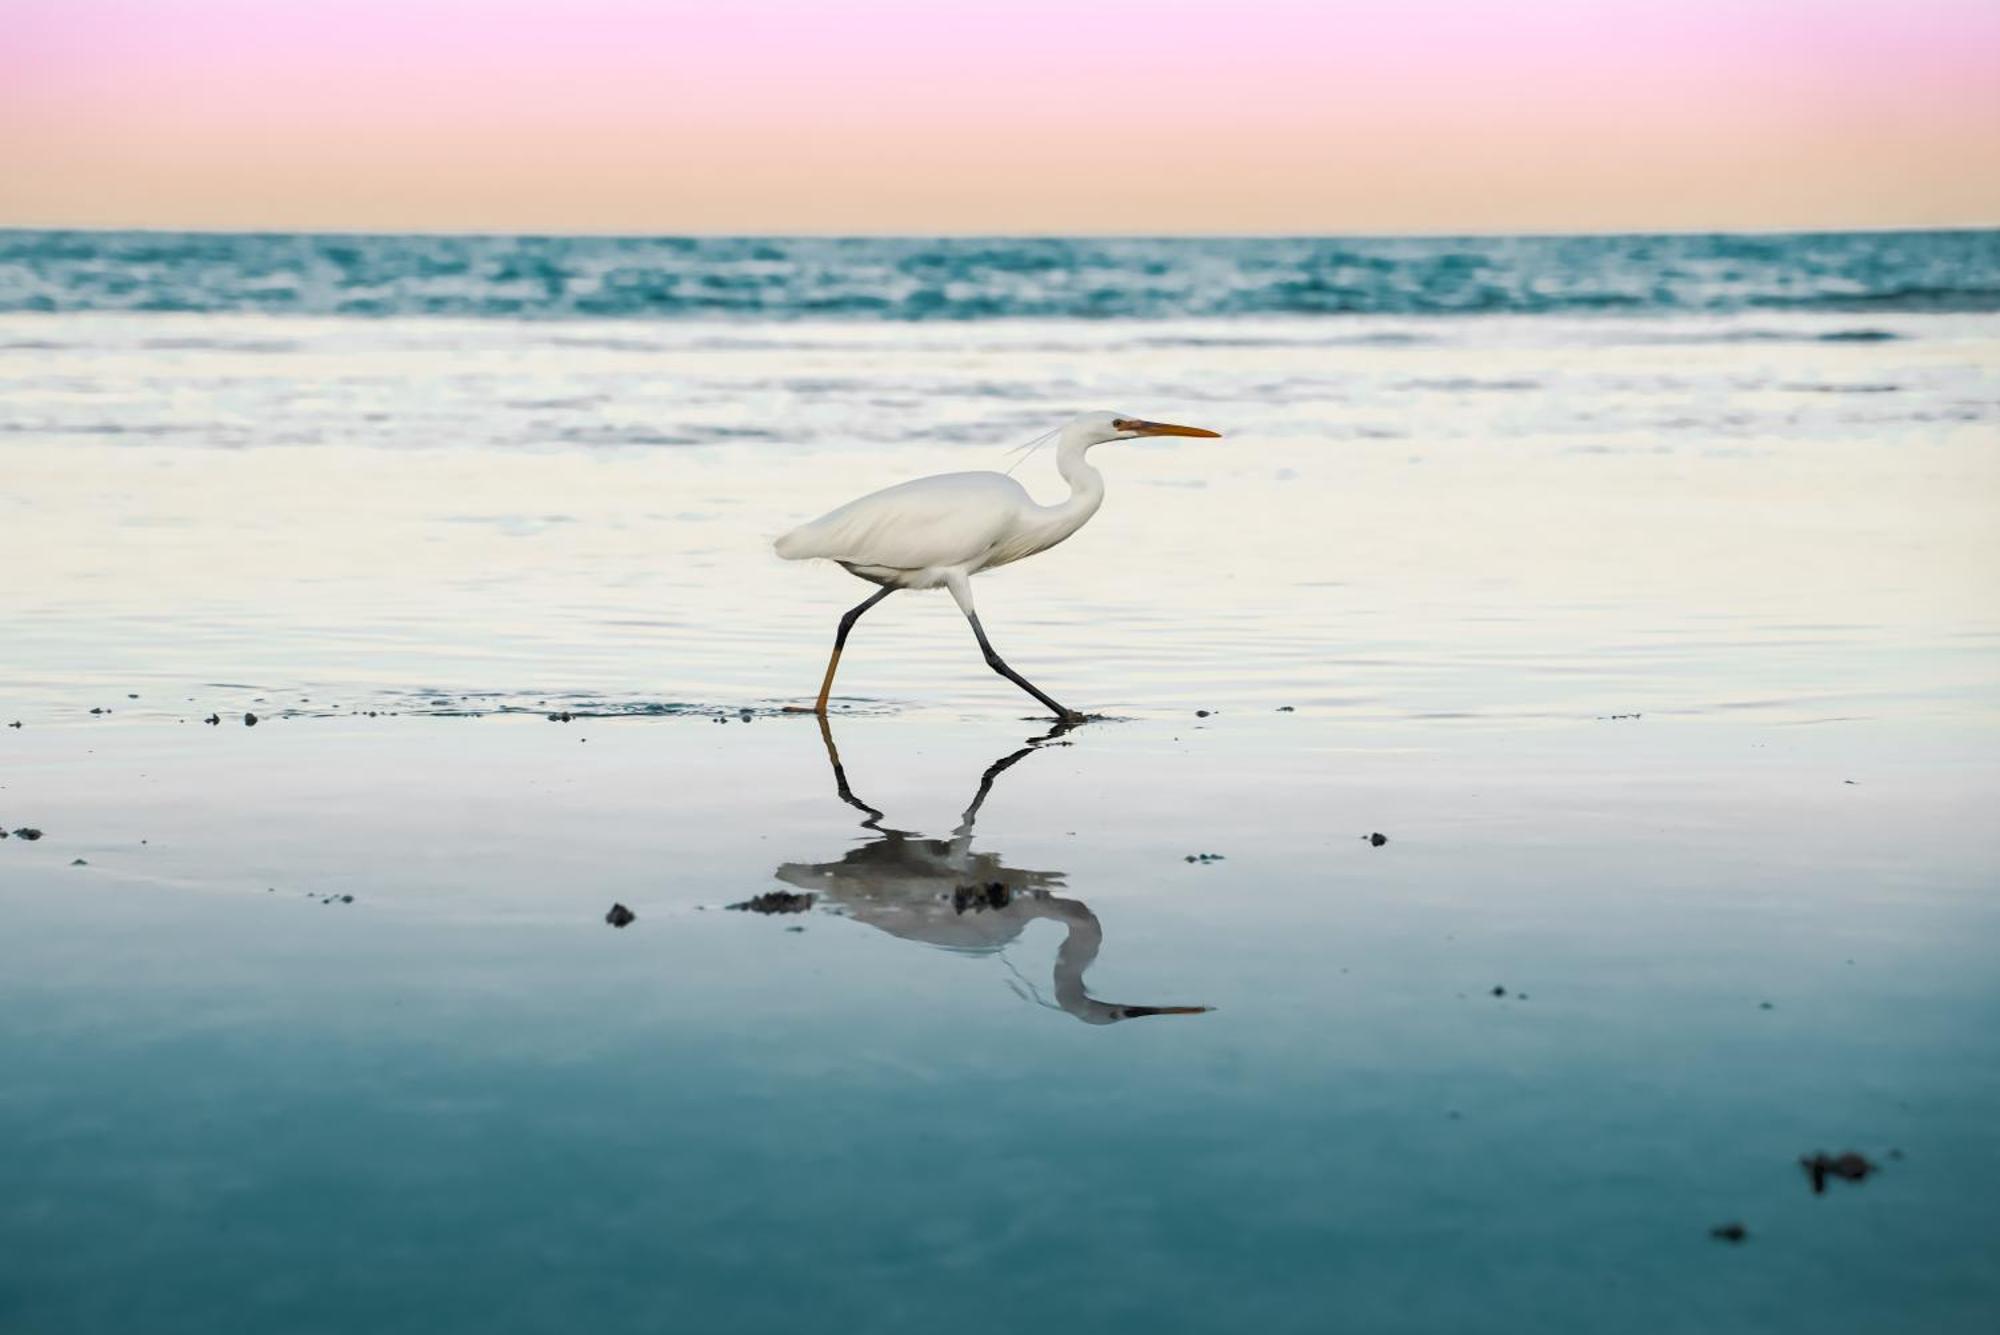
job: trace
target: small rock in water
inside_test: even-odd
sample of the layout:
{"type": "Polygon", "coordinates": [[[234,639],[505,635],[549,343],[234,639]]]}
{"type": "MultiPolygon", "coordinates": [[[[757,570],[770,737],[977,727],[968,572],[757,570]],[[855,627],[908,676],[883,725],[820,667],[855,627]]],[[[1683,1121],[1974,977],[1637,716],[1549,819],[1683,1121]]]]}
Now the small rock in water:
{"type": "Polygon", "coordinates": [[[1288,705],[1277,707],[1276,712],[1295,712],[1295,707],[1288,705]]]}
{"type": "Polygon", "coordinates": [[[89,865],[85,859],[80,857],[72,860],[70,865],[74,867],[86,866],[89,865]]]}
{"type": "Polygon", "coordinates": [[[202,721],[209,725],[214,726],[219,725],[221,721],[218,714],[212,713],[202,721]]]}
{"type": "Polygon", "coordinates": [[[8,726],[13,729],[21,729],[24,725],[18,720],[10,723],[8,726]]]}
{"type": "Polygon", "coordinates": [[[1859,1183],[1878,1170],[1877,1166],[1856,1151],[1847,1151],[1833,1157],[1819,1151],[1801,1158],[1800,1163],[1810,1179],[1815,1194],[1824,1194],[1826,1179],[1832,1177],[1847,1181],[1859,1183]]]}
{"type": "Polygon", "coordinates": [[[1764,1001],[1759,1004],[1759,1010],[1769,1011],[1774,1009],[1774,1004],[1769,1001],[1764,1001]]]}
{"type": "Polygon", "coordinates": [[[813,893],[805,893],[786,891],[771,891],[756,896],[748,900],[726,906],[729,910],[742,911],[766,915],[802,913],[809,910],[816,897],[813,893]]]}
{"type": "Polygon", "coordinates": [[[245,726],[255,726],[258,722],[258,716],[253,713],[246,712],[242,719],[245,726]]]}
{"type": "Polygon", "coordinates": [[[1503,997],[1507,994],[1504,986],[1496,985],[1491,990],[1491,995],[1495,997],[1503,997]]]}
{"type": "Polygon", "coordinates": [[[1216,861],[1225,860],[1224,855],[1210,852],[1185,855],[1184,862],[1206,864],[1216,861]]]}
{"type": "Polygon", "coordinates": [[[548,721],[563,722],[565,723],[573,721],[573,714],[565,710],[551,713],[547,715],[548,721]]]}
{"type": "Polygon", "coordinates": [[[104,709],[94,707],[88,712],[93,715],[101,715],[110,712],[104,709]]]}
{"type": "Polygon", "coordinates": [[[1749,1236],[1747,1228],[1740,1222],[1733,1221],[1710,1228],[1710,1237],[1733,1244],[1741,1243],[1749,1236]]]}
{"type": "Polygon", "coordinates": [[[1204,709],[1197,709],[1194,716],[1201,718],[1210,717],[1211,711],[1204,709]]]}
{"type": "Polygon", "coordinates": [[[622,928],[627,926],[636,919],[636,914],[621,903],[615,903],[605,916],[605,921],[615,928],[622,928]]]}
{"type": "Polygon", "coordinates": [[[13,831],[14,837],[29,841],[35,841],[43,837],[43,831],[37,828],[27,827],[21,827],[13,831]]]}
{"type": "Polygon", "coordinates": [[[791,933],[802,933],[806,930],[804,926],[800,925],[793,925],[788,927],[784,930],[791,933]]]}
{"type": "Polygon", "coordinates": [[[1380,832],[1374,832],[1367,836],[1367,840],[1373,847],[1380,847],[1384,845],[1388,842],[1387,836],[1380,832]]]}

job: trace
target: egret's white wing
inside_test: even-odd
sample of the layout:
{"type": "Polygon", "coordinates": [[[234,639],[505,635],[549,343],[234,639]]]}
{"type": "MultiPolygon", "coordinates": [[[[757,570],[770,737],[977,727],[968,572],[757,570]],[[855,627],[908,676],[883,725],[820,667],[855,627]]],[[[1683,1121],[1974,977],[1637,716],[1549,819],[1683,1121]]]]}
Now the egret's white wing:
{"type": "Polygon", "coordinates": [[[995,472],[967,472],[931,476],[903,483],[863,496],[780,537],[773,546],[784,559],[826,558],[852,565],[911,570],[972,563],[1000,543],[1035,505],[1025,489],[1011,478],[995,472]]]}

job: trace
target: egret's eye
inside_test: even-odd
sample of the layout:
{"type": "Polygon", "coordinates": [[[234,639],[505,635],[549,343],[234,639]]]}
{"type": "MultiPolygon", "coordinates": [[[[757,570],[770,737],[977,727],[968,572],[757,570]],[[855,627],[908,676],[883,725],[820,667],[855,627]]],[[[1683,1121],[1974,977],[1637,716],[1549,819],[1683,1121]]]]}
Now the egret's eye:
{"type": "Polygon", "coordinates": [[[1115,419],[1112,425],[1115,430],[1128,431],[1137,429],[1139,423],[1132,419],[1115,419]]]}

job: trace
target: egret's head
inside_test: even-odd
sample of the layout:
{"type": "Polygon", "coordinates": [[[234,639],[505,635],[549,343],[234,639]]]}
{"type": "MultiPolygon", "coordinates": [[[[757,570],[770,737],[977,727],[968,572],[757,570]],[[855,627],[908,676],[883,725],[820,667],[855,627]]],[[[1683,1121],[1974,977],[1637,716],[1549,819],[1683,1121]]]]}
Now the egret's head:
{"type": "Polygon", "coordinates": [[[1073,420],[1065,430],[1065,434],[1081,444],[1091,445],[1150,436],[1178,436],[1208,438],[1219,438],[1220,433],[1202,428],[1163,423],[1112,412],[1085,413],[1073,420]]]}

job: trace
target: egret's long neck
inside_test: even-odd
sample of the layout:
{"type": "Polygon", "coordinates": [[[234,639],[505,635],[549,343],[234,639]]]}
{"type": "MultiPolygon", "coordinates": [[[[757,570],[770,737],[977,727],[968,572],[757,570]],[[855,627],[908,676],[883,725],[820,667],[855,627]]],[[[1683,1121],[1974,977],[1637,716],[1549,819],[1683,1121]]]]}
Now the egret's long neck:
{"type": "Polygon", "coordinates": [[[1104,498],[1104,482],[1101,473],[1089,464],[1085,455],[1091,442],[1065,430],[1057,454],[1058,472],[1071,488],[1070,497],[1056,505],[1043,508],[1048,517],[1049,528],[1056,534],[1057,541],[1076,531],[1098,510],[1104,498]]]}

